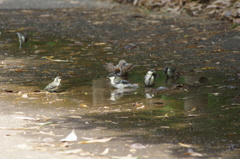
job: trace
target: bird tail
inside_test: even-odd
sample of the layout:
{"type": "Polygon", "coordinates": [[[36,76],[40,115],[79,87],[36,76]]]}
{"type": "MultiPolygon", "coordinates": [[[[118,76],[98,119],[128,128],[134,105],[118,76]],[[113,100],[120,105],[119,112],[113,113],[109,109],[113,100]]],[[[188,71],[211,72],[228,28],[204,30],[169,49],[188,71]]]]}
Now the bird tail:
{"type": "Polygon", "coordinates": [[[130,87],[134,88],[138,88],[139,87],[138,84],[130,84],[130,87]]]}

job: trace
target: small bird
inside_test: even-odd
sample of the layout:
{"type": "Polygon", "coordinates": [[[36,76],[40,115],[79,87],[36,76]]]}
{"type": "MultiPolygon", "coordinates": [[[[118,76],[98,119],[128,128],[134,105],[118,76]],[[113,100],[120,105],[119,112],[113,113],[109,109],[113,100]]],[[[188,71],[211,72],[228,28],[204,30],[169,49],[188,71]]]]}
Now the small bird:
{"type": "Polygon", "coordinates": [[[149,87],[153,86],[156,79],[157,75],[155,70],[152,69],[148,71],[144,77],[144,82],[145,86],[149,87]]]}
{"type": "Polygon", "coordinates": [[[108,63],[104,65],[105,69],[110,73],[113,73],[117,75],[118,76],[126,76],[130,70],[134,67],[134,65],[130,63],[128,63],[124,60],[120,60],[118,64],[115,66],[114,67],[113,63],[108,63]]]}
{"type": "Polygon", "coordinates": [[[165,66],[163,69],[163,71],[166,75],[168,80],[168,78],[173,78],[175,79],[178,78],[179,74],[179,72],[176,72],[176,68],[168,66],[165,66]]]}
{"type": "Polygon", "coordinates": [[[19,46],[20,50],[22,46],[22,43],[26,43],[28,39],[27,37],[18,32],[17,33],[19,40],[19,46]]]}
{"type": "Polygon", "coordinates": [[[138,88],[138,85],[129,83],[129,81],[125,80],[122,79],[115,74],[114,73],[110,73],[107,78],[109,78],[111,83],[112,87],[120,89],[129,88],[129,87],[134,88],[138,88]]]}
{"type": "Polygon", "coordinates": [[[57,76],[52,83],[48,84],[45,88],[44,90],[51,92],[56,92],[61,86],[61,82],[60,84],[61,80],[61,77],[59,76],[57,76]]]}

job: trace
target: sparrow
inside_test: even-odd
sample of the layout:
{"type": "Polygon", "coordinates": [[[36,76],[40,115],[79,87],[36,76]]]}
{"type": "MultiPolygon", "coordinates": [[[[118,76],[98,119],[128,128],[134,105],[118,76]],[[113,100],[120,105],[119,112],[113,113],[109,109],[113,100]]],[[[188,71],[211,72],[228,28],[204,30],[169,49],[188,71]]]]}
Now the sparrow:
{"type": "Polygon", "coordinates": [[[125,80],[122,79],[115,74],[114,73],[110,73],[107,78],[111,79],[110,80],[110,84],[111,82],[112,87],[120,89],[129,88],[129,87],[132,88],[138,88],[138,85],[134,84],[131,84],[129,81],[125,80]]]}
{"type": "Polygon", "coordinates": [[[26,43],[28,39],[27,37],[18,32],[17,33],[19,40],[19,47],[21,50],[22,43],[26,43]]]}
{"type": "Polygon", "coordinates": [[[118,76],[126,76],[130,70],[134,67],[134,65],[130,63],[128,63],[124,60],[120,60],[118,64],[115,66],[114,67],[113,63],[108,63],[104,65],[105,68],[108,72],[116,74],[118,76]]]}
{"type": "Polygon", "coordinates": [[[152,69],[148,71],[144,77],[144,82],[145,86],[149,87],[153,86],[156,79],[157,75],[155,70],[152,69]]]}
{"type": "Polygon", "coordinates": [[[55,92],[60,88],[61,84],[60,81],[61,83],[61,77],[59,76],[57,76],[52,83],[48,84],[45,88],[44,90],[51,92],[55,92]]]}
{"type": "Polygon", "coordinates": [[[179,72],[176,72],[176,68],[169,66],[165,66],[163,69],[163,71],[166,75],[168,80],[168,78],[173,78],[175,79],[178,78],[179,74],[179,72]]]}

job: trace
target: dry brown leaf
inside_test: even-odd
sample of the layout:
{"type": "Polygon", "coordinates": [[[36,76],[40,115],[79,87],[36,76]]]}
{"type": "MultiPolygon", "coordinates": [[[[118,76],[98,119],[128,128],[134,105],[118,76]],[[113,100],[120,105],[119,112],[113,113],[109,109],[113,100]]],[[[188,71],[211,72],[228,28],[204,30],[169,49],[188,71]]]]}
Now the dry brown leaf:
{"type": "Polygon", "coordinates": [[[199,69],[201,69],[201,70],[214,69],[218,69],[220,67],[204,67],[199,69]]]}
{"type": "Polygon", "coordinates": [[[94,45],[106,45],[106,43],[94,43],[94,45]]]}
{"type": "Polygon", "coordinates": [[[81,104],[78,106],[86,108],[88,107],[87,104],[81,104]]]}
{"type": "Polygon", "coordinates": [[[191,147],[191,145],[190,144],[178,143],[180,146],[185,147],[191,147]]]}

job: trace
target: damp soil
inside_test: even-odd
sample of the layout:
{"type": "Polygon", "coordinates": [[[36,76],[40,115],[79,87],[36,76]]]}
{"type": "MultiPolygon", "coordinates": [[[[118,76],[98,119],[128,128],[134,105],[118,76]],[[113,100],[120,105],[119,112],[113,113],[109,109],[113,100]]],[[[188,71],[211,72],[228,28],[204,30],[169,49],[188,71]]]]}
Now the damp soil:
{"type": "Polygon", "coordinates": [[[240,35],[228,21],[218,21],[201,17],[196,18],[183,16],[173,16],[139,9],[133,7],[108,3],[103,2],[103,7],[88,6],[71,8],[39,9],[0,9],[1,22],[0,35],[1,61],[0,80],[1,84],[0,97],[1,143],[3,158],[15,158],[21,156],[25,158],[95,158],[211,158],[239,158],[240,150],[239,108],[240,104],[239,90],[240,84],[240,69],[239,65],[240,55],[240,35]],[[107,78],[108,73],[102,65],[110,61],[115,64],[122,59],[134,64],[134,69],[130,71],[127,78],[130,82],[139,84],[139,89],[118,90],[111,87],[107,78]],[[155,69],[159,75],[153,88],[144,88],[143,78],[148,69],[155,69]],[[62,76],[62,87],[60,92],[52,93],[43,91],[44,87],[58,75],[62,76]],[[167,80],[161,69],[165,66],[175,66],[180,74],[180,78],[167,80]],[[69,142],[60,142],[74,129],[78,137],[77,141],[69,142]],[[16,31],[27,35],[29,40],[20,47],[16,31]],[[111,140],[101,143],[97,142],[84,144],[80,142],[86,140],[111,138],[111,140]]]}

